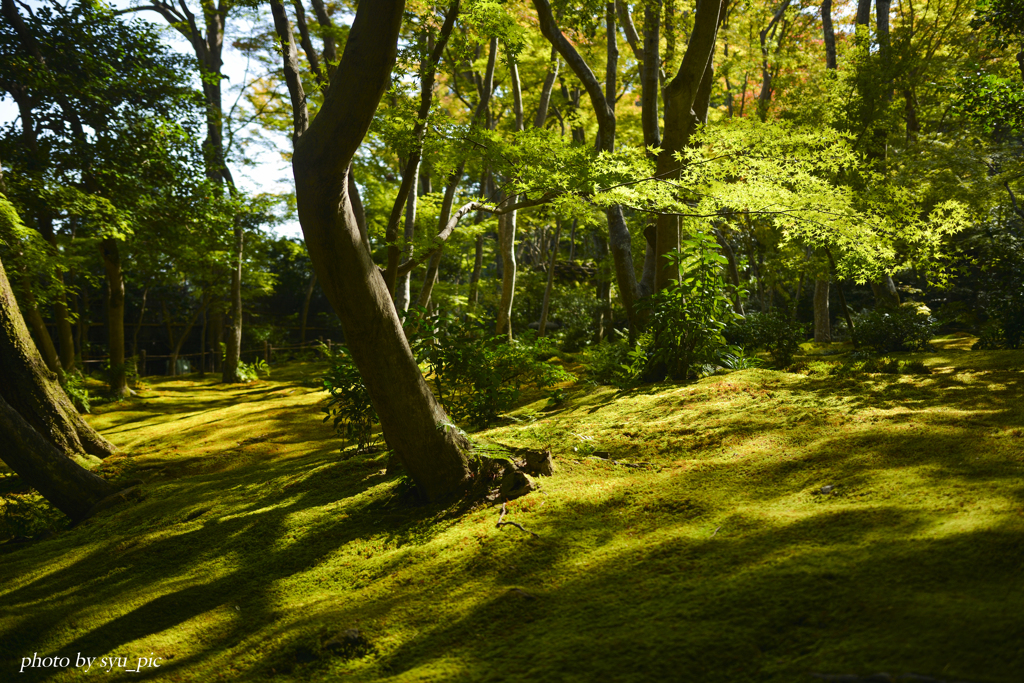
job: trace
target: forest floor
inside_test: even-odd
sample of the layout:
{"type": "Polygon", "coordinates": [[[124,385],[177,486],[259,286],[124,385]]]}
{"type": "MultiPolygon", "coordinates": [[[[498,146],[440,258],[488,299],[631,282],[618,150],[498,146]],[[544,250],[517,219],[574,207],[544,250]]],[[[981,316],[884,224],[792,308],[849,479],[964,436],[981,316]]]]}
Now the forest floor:
{"type": "Polygon", "coordinates": [[[70,681],[86,674],[85,657],[106,680],[599,681],[816,681],[820,675],[916,674],[944,681],[1021,683],[1024,659],[1024,352],[975,352],[953,337],[933,353],[913,354],[933,371],[926,375],[838,374],[813,361],[803,374],[757,369],[624,392],[579,381],[559,406],[528,400],[501,425],[471,435],[476,441],[552,449],[558,469],[534,494],[509,502],[507,519],[525,527],[497,526],[499,507],[483,505],[467,512],[409,504],[405,478],[387,475],[385,454],[346,456],[320,411],[319,365],[292,363],[253,385],[225,386],[210,378],[149,378],[139,399],[99,407],[89,420],[123,450],[102,467],[121,479],[144,478],[145,498],[39,541],[0,545],[0,679],[70,681]],[[32,654],[69,658],[67,668],[19,668],[32,654]],[[135,674],[140,656],[157,662],[135,674]]]}

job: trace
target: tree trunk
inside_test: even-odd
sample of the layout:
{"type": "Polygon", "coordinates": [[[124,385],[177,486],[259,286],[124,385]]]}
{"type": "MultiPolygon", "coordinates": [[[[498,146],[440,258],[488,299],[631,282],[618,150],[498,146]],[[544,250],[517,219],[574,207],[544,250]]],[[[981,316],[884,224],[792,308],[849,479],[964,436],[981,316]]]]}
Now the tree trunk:
{"type": "Polygon", "coordinates": [[[29,284],[26,279],[23,291],[25,302],[25,319],[35,339],[40,352],[48,369],[56,374],[60,383],[64,383],[63,370],[56,349],[44,320],[39,310],[33,293],[29,284]]]}
{"type": "Polygon", "coordinates": [[[100,247],[103,260],[107,284],[108,351],[109,359],[109,385],[112,396],[121,399],[132,394],[128,387],[125,360],[124,325],[124,283],[117,240],[110,238],[104,238],[100,247]]]}
{"type": "Polygon", "coordinates": [[[499,244],[501,252],[503,268],[502,287],[500,301],[497,313],[496,334],[506,333],[509,341],[513,339],[511,319],[515,286],[516,262],[514,247],[515,243],[516,223],[516,212],[502,214],[499,218],[499,244]]]}
{"type": "Polygon", "coordinates": [[[315,271],[311,277],[304,300],[301,316],[301,334],[300,343],[305,344],[306,340],[308,316],[312,295],[314,291],[317,279],[315,271]]]}
{"type": "Polygon", "coordinates": [[[117,487],[84,468],[59,450],[38,432],[0,394],[0,453],[5,464],[63,513],[75,521],[85,518],[93,507],[103,499],[116,493],[117,487]]]}
{"type": "Polygon", "coordinates": [[[823,0],[821,8],[823,35],[826,53],[826,65],[829,70],[837,70],[837,57],[835,37],[831,14],[832,6],[832,0],[823,0]]]}
{"type": "Polygon", "coordinates": [[[140,311],[137,323],[133,332],[133,341],[132,356],[138,356],[138,346],[137,342],[139,333],[143,322],[145,312],[149,286],[147,285],[144,289],[142,297],[140,311]]]}
{"type": "Polygon", "coordinates": [[[551,252],[551,256],[547,276],[547,280],[543,299],[541,315],[539,325],[539,337],[546,337],[547,324],[551,294],[553,287],[554,274],[559,250],[558,245],[561,233],[561,221],[557,221],[554,240],[554,246],[551,252]]]}
{"type": "Polygon", "coordinates": [[[831,334],[829,304],[829,279],[816,279],[814,291],[814,341],[817,343],[831,343],[831,334]]]}
{"type": "Polygon", "coordinates": [[[900,298],[894,282],[891,276],[887,275],[879,281],[870,283],[876,302],[876,306],[881,309],[892,309],[897,308],[900,304],[900,298]]]}
{"type": "Polygon", "coordinates": [[[235,259],[231,281],[231,309],[226,333],[226,352],[222,370],[222,381],[226,383],[238,383],[242,381],[238,371],[238,366],[241,359],[242,317],[241,283],[244,236],[241,226],[236,226],[234,231],[235,245],[235,259]]]}
{"type": "MultiPolygon", "coordinates": [[[[469,442],[452,424],[425,382],[406,339],[383,277],[362,243],[347,186],[347,168],[368,129],[382,95],[390,80],[404,8],[402,0],[380,0],[359,5],[341,60],[314,121],[306,130],[297,130],[293,162],[299,218],[312,261],[325,294],[339,316],[352,357],[366,385],[389,447],[395,452],[423,496],[429,499],[445,498],[465,488],[471,477],[465,454],[469,442]]],[[[300,84],[293,84],[293,106],[305,106],[300,84]]]]}
{"type": "Polygon", "coordinates": [[[177,363],[181,350],[188,338],[194,326],[200,315],[204,314],[207,304],[205,293],[200,306],[192,315],[171,351],[171,365],[173,369],[172,375],[177,375],[177,363]]]}
{"type": "MultiPolygon", "coordinates": [[[[418,194],[420,165],[418,162],[412,171],[413,175],[413,183],[407,199],[404,229],[403,233],[404,243],[406,247],[406,259],[413,258],[414,254],[413,248],[418,194]]],[[[411,272],[407,272],[398,276],[395,297],[396,308],[400,311],[404,312],[408,310],[410,303],[410,290],[411,272]]]]}
{"type": "Polygon", "coordinates": [[[98,461],[93,456],[106,457],[116,450],[114,446],[91,428],[81,417],[59,384],[56,375],[47,368],[28,332],[3,268],[0,262],[0,394],[6,403],[59,451],[84,464],[93,465],[98,461]]]}
{"type": "Polygon", "coordinates": [[[470,287],[469,302],[471,310],[475,308],[479,300],[479,281],[482,273],[483,255],[483,246],[484,236],[481,234],[477,236],[475,243],[474,264],[470,282],[470,287]]]}

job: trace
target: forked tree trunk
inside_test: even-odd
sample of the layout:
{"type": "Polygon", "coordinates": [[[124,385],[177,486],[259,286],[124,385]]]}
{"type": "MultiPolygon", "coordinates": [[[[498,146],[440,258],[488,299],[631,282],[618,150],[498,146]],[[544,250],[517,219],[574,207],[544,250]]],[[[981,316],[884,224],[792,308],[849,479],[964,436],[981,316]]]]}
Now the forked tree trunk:
{"type": "MultiPolygon", "coordinates": [[[[0,262],[0,397],[37,432],[60,452],[83,464],[92,465],[97,463],[96,457],[106,457],[115,451],[115,447],[91,428],[79,414],[59,384],[56,375],[47,368],[28,332],[3,268],[0,262]]],[[[7,456],[1,446],[0,455],[7,456]]]]}
{"type": "MultiPolygon", "coordinates": [[[[423,377],[408,344],[384,278],[363,245],[347,185],[348,166],[369,127],[381,97],[390,80],[404,8],[403,0],[380,0],[359,5],[341,59],[315,120],[306,127],[304,96],[297,78],[294,43],[282,45],[295,117],[296,139],[293,160],[298,214],[314,268],[325,294],[341,320],[349,351],[367,387],[387,441],[413,479],[421,495],[429,499],[444,498],[461,490],[471,478],[465,454],[469,442],[451,424],[423,377]]],[[[271,4],[276,16],[284,11],[271,4]]],[[[288,35],[281,26],[278,35],[288,35]]]]}
{"type": "Polygon", "coordinates": [[[111,238],[104,238],[100,245],[107,283],[108,352],[109,356],[109,385],[111,394],[118,399],[128,396],[132,393],[127,384],[127,376],[125,363],[124,318],[125,296],[123,275],[117,241],[111,238]]]}
{"type": "MultiPolygon", "coordinates": [[[[723,0],[699,0],[694,19],[694,28],[678,72],[664,88],[664,136],[656,166],[658,177],[671,181],[679,178],[681,167],[675,156],[688,146],[698,124],[706,122],[713,79],[713,58],[723,0]]],[[[656,249],[655,290],[660,291],[679,278],[678,270],[671,265],[668,255],[680,247],[680,222],[678,216],[660,215],[657,220],[656,249]]]]}

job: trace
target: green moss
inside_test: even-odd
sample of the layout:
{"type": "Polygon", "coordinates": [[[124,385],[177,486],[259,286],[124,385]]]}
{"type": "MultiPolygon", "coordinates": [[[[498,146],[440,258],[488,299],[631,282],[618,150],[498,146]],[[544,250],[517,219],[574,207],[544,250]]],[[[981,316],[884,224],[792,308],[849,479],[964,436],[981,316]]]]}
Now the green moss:
{"type": "MultiPolygon", "coordinates": [[[[540,392],[516,411],[506,425],[473,435],[476,440],[553,448],[559,470],[538,493],[508,503],[509,516],[540,537],[496,525],[498,510],[409,506],[404,481],[385,475],[385,454],[340,458],[338,441],[317,410],[325,395],[307,385],[310,367],[275,369],[273,380],[235,387],[193,379],[151,380],[141,398],[99,408],[89,420],[125,450],[100,468],[111,476],[146,479],[146,499],[34,544],[7,549],[0,565],[0,667],[14,673],[25,655],[164,657],[150,680],[344,680],[386,681],[593,680],[800,681],[815,673],[915,673],[951,680],[1017,682],[1024,667],[1024,409],[1019,398],[1023,364],[1013,352],[894,355],[923,361],[933,375],[797,374],[758,369],[629,391],[574,386],[554,410],[540,392]],[[355,628],[367,647],[335,647],[355,628]]],[[[74,670],[51,676],[56,681],[79,679],[74,670]]],[[[112,681],[142,676],[111,672],[112,681]]]]}

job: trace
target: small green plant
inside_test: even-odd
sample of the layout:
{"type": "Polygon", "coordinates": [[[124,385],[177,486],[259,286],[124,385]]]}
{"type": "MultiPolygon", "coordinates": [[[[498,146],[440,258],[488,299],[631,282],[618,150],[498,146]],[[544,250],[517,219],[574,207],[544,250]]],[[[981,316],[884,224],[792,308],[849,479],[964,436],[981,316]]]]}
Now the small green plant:
{"type": "Polygon", "coordinates": [[[406,317],[405,330],[417,360],[424,366],[433,382],[437,398],[453,420],[476,425],[487,424],[512,407],[518,399],[523,386],[528,385],[544,388],[575,377],[558,365],[541,359],[550,357],[554,351],[550,341],[537,339],[531,330],[510,343],[505,337],[488,335],[485,326],[470,318],[461,320],[450,314],[428,314],[423,308],[413,308],[406,317]]]}
{"type": "Polygon", "coordinates": [[[246,382],[256,381],[261,374],[268,377],[270,376],[270,367],[264,359],[256,359],[252,364],[239,361],[238,366],[238,375],[241,381],[246,382]]]}
{"type": "Polygon", "coordinates": [[[88,390],[85,384],[85,379],[83,375],[76,371],[65,373],[65,383],[63,388],[78,411],[84,413],[89,413],[91,409],[90,399],[88,390]]]}

